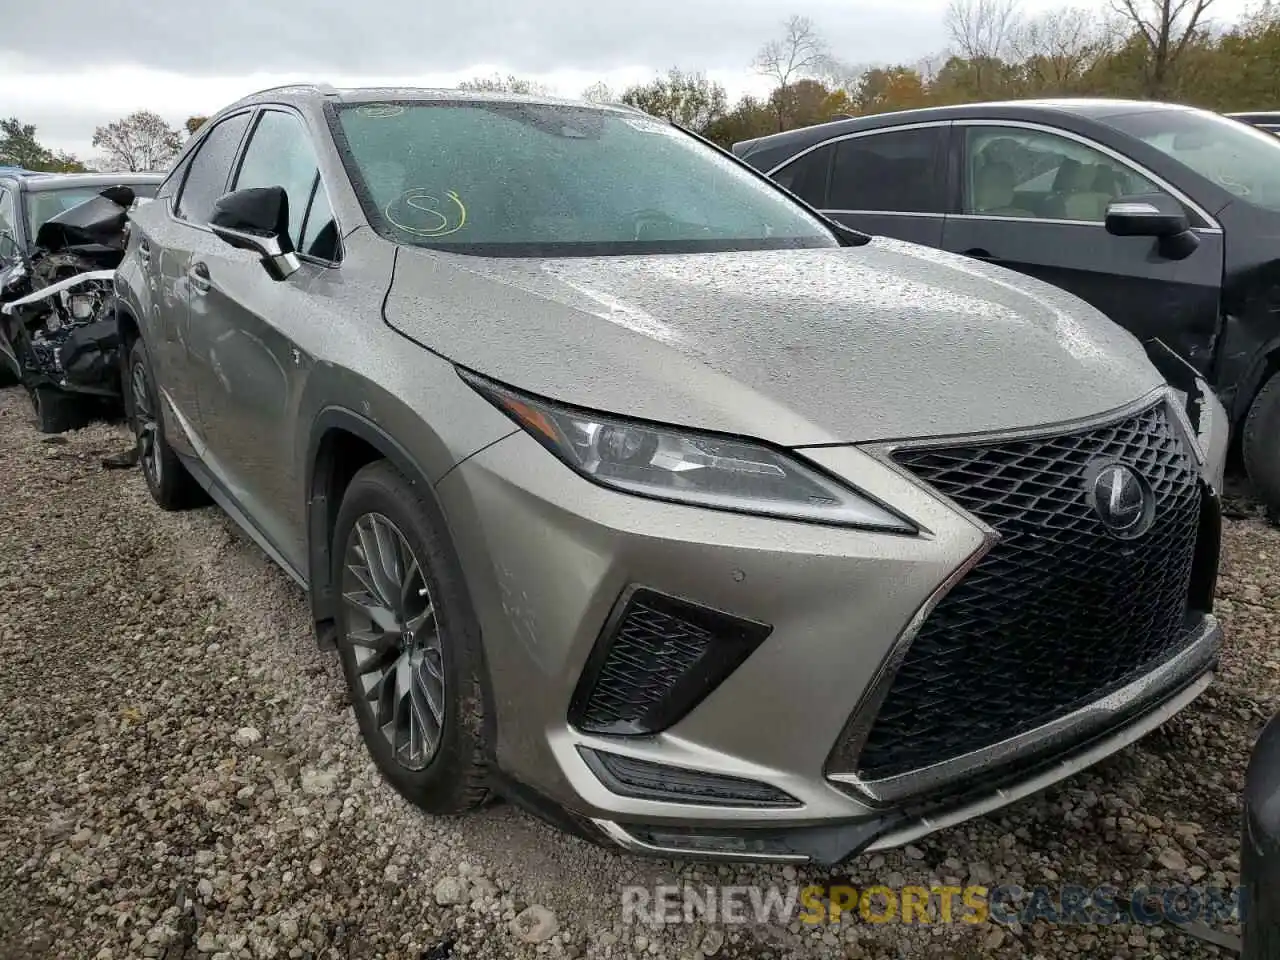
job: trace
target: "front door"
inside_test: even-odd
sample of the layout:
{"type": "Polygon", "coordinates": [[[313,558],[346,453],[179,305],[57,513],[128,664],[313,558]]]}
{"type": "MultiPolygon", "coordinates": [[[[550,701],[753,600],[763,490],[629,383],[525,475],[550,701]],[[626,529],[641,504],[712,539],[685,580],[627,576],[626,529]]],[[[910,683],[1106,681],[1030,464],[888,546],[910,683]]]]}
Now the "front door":
{"type": "Polygon", "coordinates": [[[191,335],[205,361],[197,373],[196,385],[208,463],[272,547],[296,570],[305,570],[305,501],[302,478],[298,473],[298,407],[313,360],[303,344],[316,339],[316,331],[306,328],[321,311],[308,307],[310,284],[331,267],[325,259],[309,255],[315,244],[311,239],[332,217],[319,175],[316,155],[301,117],[281,109],[263,109],[249,137],[230,189],[283,186],[289,198],[289,242],[302,253],[300,269],[282,282],[271,278],[256,254],[227,245],[212,233],[192,253],[191,271],[193,280],[191,335]]]}
{"type": "Polygon", "coordinates": [[[1201,243],[1186,259],[1174,260],[1161,255],[1157,240],[1147,237],[1116,237],[1105,231],[1106,208],[1115,200],[1168,193],[1141,171],[1099,148],[1055,131],[995,123],[955,126],[955,160],[959,165],[960,213],[947,217],[943,243],[945,249],[1016,269],[1076,294],[1143,339],[1160,338],[1206,375],[1213,364],[1212,345],[1217,326],[1225,247],[1221,231],[1184,203],[1201,243]]]}

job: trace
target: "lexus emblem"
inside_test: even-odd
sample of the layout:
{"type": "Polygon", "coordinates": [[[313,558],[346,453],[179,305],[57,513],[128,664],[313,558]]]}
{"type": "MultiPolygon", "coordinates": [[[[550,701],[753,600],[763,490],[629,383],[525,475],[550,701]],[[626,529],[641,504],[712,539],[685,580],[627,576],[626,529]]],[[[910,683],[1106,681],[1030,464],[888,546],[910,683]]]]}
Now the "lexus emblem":
{"type": "Polygon", "coordinates": [[[1095,472],[1089,493],[1093,509],[1102,523],[1113,535],[1127,539],[1139,536],[1149,528],[1154,516],[1154,498],[1150,486],[1135,470],[1124,464],[1110,463],[1095,472]]]}

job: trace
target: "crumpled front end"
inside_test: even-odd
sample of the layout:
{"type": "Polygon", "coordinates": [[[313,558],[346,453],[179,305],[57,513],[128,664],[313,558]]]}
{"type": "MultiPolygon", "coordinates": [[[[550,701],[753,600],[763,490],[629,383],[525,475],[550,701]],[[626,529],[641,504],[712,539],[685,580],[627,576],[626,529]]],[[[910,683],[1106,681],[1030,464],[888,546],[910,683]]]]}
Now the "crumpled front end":
{"type": "Polygon", "coordinates": [[[97,196],[47,221],[37,233],[35,253],[9,270],[0,293],[0,322],[5,358],[29,389],[49,387],[72,393],[114,397],[120,396],[118,341],[115,318],[114,270],[122,258],[127,240],[128,212],[135,199],[130,187],[110,187],[97,196]]]}

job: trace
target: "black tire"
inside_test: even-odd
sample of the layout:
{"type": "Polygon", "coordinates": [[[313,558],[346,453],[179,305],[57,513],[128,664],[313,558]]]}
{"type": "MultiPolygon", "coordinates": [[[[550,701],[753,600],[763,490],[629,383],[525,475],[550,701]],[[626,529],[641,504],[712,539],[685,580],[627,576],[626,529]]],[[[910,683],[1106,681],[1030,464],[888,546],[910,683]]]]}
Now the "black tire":
{"type": "Polygon", "coordinates": [[[69,395],[53,387],[43,385],[32,388],[29,392],[36,418],[38,430],[44,434],[60,434],[86,425],[87,418],[78,398],[69,395]]]}
{"type": "Polygon", "coordinates": [[[144,342],[139,338],[134,340],[130,348],[123,392],[126,417],[134,434],[139,464],[150,493],[157,504],[165,510],[180,510],[202,505],[208,502],[208,496],[190,474],[167,442],[159,402],[148,354],[144,342]]]}
{"type": "MultiPolygon", "coordinates": [[[[478,807],[488,799],[489,720],[492,716],[485,690],[480,629],[437,506],[423,498],[389,462],[379,460],[361,469],[350,482],[339,509],[331,545],[333,585],[338,597],[336,617],[337,645],[362,737],[381,774],[407,800],[431,814],[459,814],[478,807]],[[354,537],[358,540],[357,522],[368,523],[368,518],[388,522],[391,531],[399,534],[421,573],[420,580],[409,577],[399,591],[401,600],[419,593],[408,584],[421,582],[426,592],[424,604],[434,611],[434,649],[440,661],[432,666],[442,677],[443,716],[433,753],[416,770],[402,761],[375,718],[376,698],[369,695],[362,678],[371,678],[378,670],[367,665],[373,660],[389,663],[398,654],[392,649],[373,655],[368,644],[357,644],[351,639],[355,616],[344,598],[354,575],[348,568],[348,549],[354,537]],[[368,658],[365,672],[358,667],[357,652],[368,658]]],[[[391,630],[383,636],[396,637],[402,651],[408,642],[391,630]]],[[[404,620],[410,619],[408,609],[401,609],[404,620]]]]}
{"type": "Polygon", "coordinates": [[[1255,398],[1246,417],[1242,432],[1242,451],[1245,468],[1253,488],[1265,507],[1272,521],[1280,524],[1280,372],[1275,372],[1264,384],[1255,398]]]}

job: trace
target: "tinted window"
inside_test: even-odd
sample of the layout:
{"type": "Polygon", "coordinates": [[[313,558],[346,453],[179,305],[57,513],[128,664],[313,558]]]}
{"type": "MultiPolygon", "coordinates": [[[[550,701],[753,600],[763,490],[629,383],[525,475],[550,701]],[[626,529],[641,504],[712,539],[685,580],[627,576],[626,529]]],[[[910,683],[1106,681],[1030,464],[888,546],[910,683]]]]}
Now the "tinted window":
{"type": "Polygon", "coordinates": [[[1021,128],[992,126],[966,128],[964,213],[977,215],[1050,219],[1103,223],[1108,205],[1117,200],[1163,193],[1154,183],[1120,161],[1078,141],[1052,133],[1021,128]]]}
{"type": "Polygon", "coordinates": [[[489,255],[545,255],[620,254],[836,246],[836,239],[825,226],[775,188],[716,151],[670,125],[642,115],[589,107],[530,103],[457,101],[347,106],[338,112],[344,155],[371,221],[402,242],[489,255]]]}
{"type": "Polygon", "coordinates": [[[225,192],[231,166],[249,119],[249,113],[241,113],[223,120],[213,127],[199,146],[190,163],[187,177],[178,200],[177,214],[196,223],[206,223],[211,216],[214,204],[225,192]]]}
{"type": "Polygon", "coordinates": [[[1246,203],[1274,211],[1280,211],[1280,141],[1274,135],[1218,115],[1199,111],[1161,109],[1104,118],[1103,122],[1143,141],[1213,182],[1246,203]]]}
{"type": "Polygon", "coordinates": [[[317,181],[316,186],[302,231],[302,239],[298,247],[299,252],[328,261],[340,260],[337,225],[323,183],[317,181]]]}
{"type": "Polygon", "coordinates": [[[831,145],[820,146],[798,158],[773,174],[773,178],[779,183],[799,196],[814,207],[823,208],[827,206],[828,177],[835,148],[831,145]]]}
{"type": "Polygon", "coordinates": [[[301,248],[302,227],[307,207],[318,172],[318,161],[305,126],[295,115],[277,111],[266,111],[261,116],[250,138],[233,189],[279,186],[284,188],[288,196],[289,234],[296,250],[301,248]]]}
{"type": "Polygon", "coordinates": [[[943,128],[932,127],[872,134],[837,142],[827,208],[838,210],[942,213],[945,193],[940,160],[943,128]]]}

